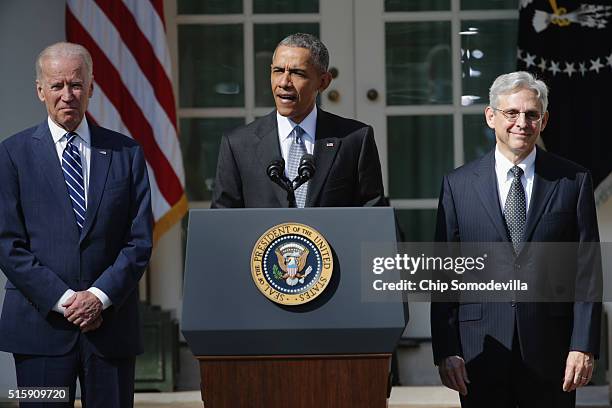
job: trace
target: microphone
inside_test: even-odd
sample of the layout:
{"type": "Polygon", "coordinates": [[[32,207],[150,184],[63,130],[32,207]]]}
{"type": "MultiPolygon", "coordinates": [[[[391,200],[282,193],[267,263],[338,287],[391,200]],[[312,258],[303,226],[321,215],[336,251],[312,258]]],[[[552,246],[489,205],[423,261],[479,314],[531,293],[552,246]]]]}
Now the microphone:
{"type": "Polygon", "coordinates": [[[278,182],[284,174],[284,160],[280,159],[274,159],[268,166],[266,170],[267,175],[270,179],[278,184],[278,182]]]}
{"type": "Polygon", "coordinates": [[[297,207],[296,203],[294,190],[291,181],[284,175],[285,163],[282,158],[277,158],[270,162],[266,169],[266,172],[271,181],[278,185],[287,192],[287,199],[289,203],[289,207],[293,208],[297,207]]]}
{"type": "Polygon", "coordinates": [[[303,155],[300,161],[298,168],[298,173],[297,177],[293,181],[293,190],[295,190],[313,177],[315,172],[316,168],[313,155],[308,153],[303,155]]]}
{"type": "Polygon", "coordinates": [[[311,179],[314,175],[316,168],[314,161],[314,158],[312,154],[304,154],[300,160],[300,163],[298,167],[298,175],[302,178],[306,180],[311,179]]]}

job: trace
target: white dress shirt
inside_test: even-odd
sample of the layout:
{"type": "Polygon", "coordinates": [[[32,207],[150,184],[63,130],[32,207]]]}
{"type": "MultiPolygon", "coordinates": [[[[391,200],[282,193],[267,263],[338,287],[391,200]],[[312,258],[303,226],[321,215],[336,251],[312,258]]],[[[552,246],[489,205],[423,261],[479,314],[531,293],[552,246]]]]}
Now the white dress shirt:
{"type": "MultiPolygon", "coordinates": [[[[301,123],[297,124],[290,119],[281,115],[277,112],[277,125],[279,141],[280,146],[283,159],[287,163],[289,155],[289,151],[293,140],[291,137],[291,133],[295,126],[299,125],[304,131],[302,139],[309,154],[313,154],[314,148],[314,143],[316,135],[317,111],[316,105],[301,123]]],[[[287,168],[285,168],[285,173],[287,176],[287,168]]]]}
{"type": "MultiPolygon", "coordinates": [[[[500,204],[503,212],[505,204],[513,179],[513,175],[509,170],[515,165],[503,155],[496,145],[495,154],[495,168],[498,186],[500,204]]],[[[527,157],[516,165],[523,170],[523,174],[520,179],[525,191],[526,205],[526,213],[528,212],[531,200],[534,180],[536,151],[538,150],[534,147],[527,157]]]]}
{"type": "MultiPolygon", "coordinates": [[[[74,138],[72,144],[77,147],[81,157],[83,172],[85,199],[86,206],[88,202],[88,195],[90,168],[91,150],[91,137],[89,127],[85,116],[79,125],[74,131],[78,136],[74,138]]],[[[61,167],[62,160],[62,156],[67,144],[66,130],[58,125],[48,116],[48,125],[58,156],[61,167]]],[[[72,289],[68,289],[60,298],[54,306],[53,310],[59,313],[64,314],[65,309],[62,305],[75,293],[72,289]]],[[[103,303],[103,309],[108,308],[112,303],[108,296],[101,290],[95,287],[89,287],[88,291],[94,294],[103,303]]]]}

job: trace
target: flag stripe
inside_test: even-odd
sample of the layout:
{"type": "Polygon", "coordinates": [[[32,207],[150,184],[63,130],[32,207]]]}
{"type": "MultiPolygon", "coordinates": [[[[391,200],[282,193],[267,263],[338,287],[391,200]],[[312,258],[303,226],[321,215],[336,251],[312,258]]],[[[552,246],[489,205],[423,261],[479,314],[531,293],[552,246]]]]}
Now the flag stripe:
{"type": "MultiPolygon", "coordinates": [[[[159,192],[159,188],[156,180],[154,177],[150,177],[150,186],[152,194],[152,209],[156,220],[160,219],[166,212],[170,210],[171,206],[163,197],[159,192]]],[[[149,174],[153,174],[153,170],[150,164],[147,161],[147,169],[149,174]]]]}
{"type": "Polygon", "coordinates": [[[183,194],[182,185],[173,169],[155,141],[151,126],[123,84],[119,73],[69,10],[66,16],[66,21],[69,37],[78,38],[80,43],[88,49],[95,61],[96,82],[101,86],[107,96],[115,106],[119,107],[123,121],[134,138],[139,141],[149,162],[156,163],[153,167],[154,175],[157,180],[161,193],[169,203],[177,202],[183,194]]]}
{"type": "MultiPolygon", "coordinates": [[[[123,122],[119,113],[111,102],[106,96],[104,92],[98,87],[92,98],[88,108],[89,118],[93,123],[115,123],[115,129],[122,133],[132,138],[131,134],[123,122]]],[[[155,220],[161,219],[171,208],[169,204],[161,194],[155,177],[150,177],[150,186],[151,190],[153,215],[155,220]]],[[[150,175],[154,175],[154,171],[147,160],[147,168],[150,175]]]]}
{"type": "MultiPolygon", "coordinates": [[[[87,32],[95,43],[118,72],[123,73],[118,79],[131,95],[133,100],[138,106],[150,123],[156,143],[169,159],[170,164],[180,162],[180,151],[176,142],[176,130],[175,126],[157,100],[152,85],[146,78],[128,48],[124,45],[116,28],[99,7],[91,0],[80,0],[74,10],[71,6],[74,16],[80,23],[83,28],[87,27],[87,32]]],[[[182,165],[173,167],[174,172],[183,179],[183,170],[182,165]]]]}
{"type": "Polygon", "coordinates": [[[163,4],[163,0],[151,0],[150,2],[157,13],[163,24],[165,25],[164,17],[163,4]]]}
{"type": "Polygon", "coordinates": [[[91,52],[94,65],[94,92],[89,105],[87,114],[90,122],[122,133],[137,140],[143,148],[150,182],[153,214],[156,223],[153,236],[155,241],[186,213],[188,206],[184,190],[184,172],[177,130],[175,98],[173,92],[170,57],[164,24],[163,2],[159,0],[119,0],[112,2],[97,0],[67,0],[66,13],[66,29],[68,41],[82,44],[91,52]]]}
{"type": "Polygon", "coordinates": [[[164,110],[170,120],[171,124],[176,123],[176,115],[174,107],[174,101],[171,84],[151,45],[146,39],[138,27],[136,21],[131,13],[122,2],[110,2],[102,0],[96,0],[96,4],[117,29],[120,36],[126,46],[134,57],[134,61],[151,84],[156,85],[152,88],[157,100],[164,110]]]}
{"type": "Polygon", "coordinates": [[[171,65],[170,54],[166,38],[164,24],[150,2],[139,0],[123,0],[123,3],[131,13],[137,24],[140,30],[149,42],[157,58],[169,79],[172,78],[171,71],[171,65]]]}
{"type": "Polygon", "coordinates": [[[133,137],[123,122],[119,113],[115,107],[110,101],[100,86],[99,86],[94,79],[95,87],[95,91],[91,99],[88,108],[89,117],[94,120],[96,124],[103,123],[114,123],[115,125],[114,129],[119,132],[129,137],[133,138],[133,137]]]}

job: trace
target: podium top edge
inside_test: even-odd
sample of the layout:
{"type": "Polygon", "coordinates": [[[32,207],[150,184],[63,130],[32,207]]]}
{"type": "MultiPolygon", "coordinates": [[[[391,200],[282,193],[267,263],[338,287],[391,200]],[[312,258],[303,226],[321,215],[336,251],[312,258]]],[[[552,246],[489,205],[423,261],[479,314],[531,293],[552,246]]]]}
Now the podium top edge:
{"type": "Polygon", "coordinates": [[[312,212],[317,211],[384,211],[392,211],[394,207],[308,207],[304,208],[218,208],[212,209],[200,208],[190,209],[189,212],[220,212],[243,211],[270,212],[271,211],[308,211],[312,212]]]}

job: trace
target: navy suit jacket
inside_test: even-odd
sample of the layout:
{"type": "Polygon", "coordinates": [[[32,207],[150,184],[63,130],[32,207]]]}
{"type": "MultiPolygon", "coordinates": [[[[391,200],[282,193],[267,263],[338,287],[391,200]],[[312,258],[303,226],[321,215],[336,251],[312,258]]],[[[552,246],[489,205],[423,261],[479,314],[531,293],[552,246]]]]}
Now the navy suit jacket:
{"type": "MultiPolygon", "coordinates": [[[[469,366],[471,361],[485,359],[487,351],[502,347],[512,349],[515,327],[524,361],[542,376],[556,380],[562,380],[568,351],[575,350],[599,354],[601,303],[580,301],[572,303],[522,303],[508,302],[486,303],[432,303],[431,318],[433,348],[436,365],[447,356],[461,355],[469,366]]],[[[599,242],[599,238],[591,177],[587,170],[567,160],[538,148],[536,157],[534,182],[525,233],[525,242],[599,242]]],[[[442,242],[504,242],[509,240],[500,204],[495,169],[494,150],[484,157],[459,168],[444,177],[438,208],[436,240],[442,242]]],[[[598,252],[576,262],[577,275],[600,283],[601,264],[598,252]]],[[[538,271],[545,270],[544,260],[526,259],[528,251],[521,251],[514,261],[517,268],[528,261],[538,271]]]]}
{"type": "Polygon", "coordinates": [[[68,288],[79,291],[95,286],[108,295],[113,304],[102,313],[103,321],[101,327],[84,335],[99,355],[106,357],[128,357],[143,351],[138,313],[138,283],[149,261],[152,245],[152,215],[148,177],[142,149],[134,140],[110,130],[91,125],[91,153],[88,204],[83,231],[79,233],[54,144],[46,120],[37,126],[23,131],[0,143],[0,267],[7,276],[6,293],[0,323],[0,350],[21,354],[60,355],[70,351],[80,335],[79,328],[51,309],[68,288]]]}
{"type": "MultiPolygon", "coordinates": [[[[319,109],[317,115],[317,119],[314,155],[316,170],[313,178],[309,181],[306,202],[307,207],[373,206],[378,205],[386,205],[379,158],[372,128],[366,124],[329,113],[319,109]]],[[[276,110],[269,114],[245,126],[239,127],[223,137],[221,142],[211,207],[215,208],[288,207],[287,193],[269,179],[266,172],[267,167],[273,160],[282,158],[278,136],[276,110]]]]}

